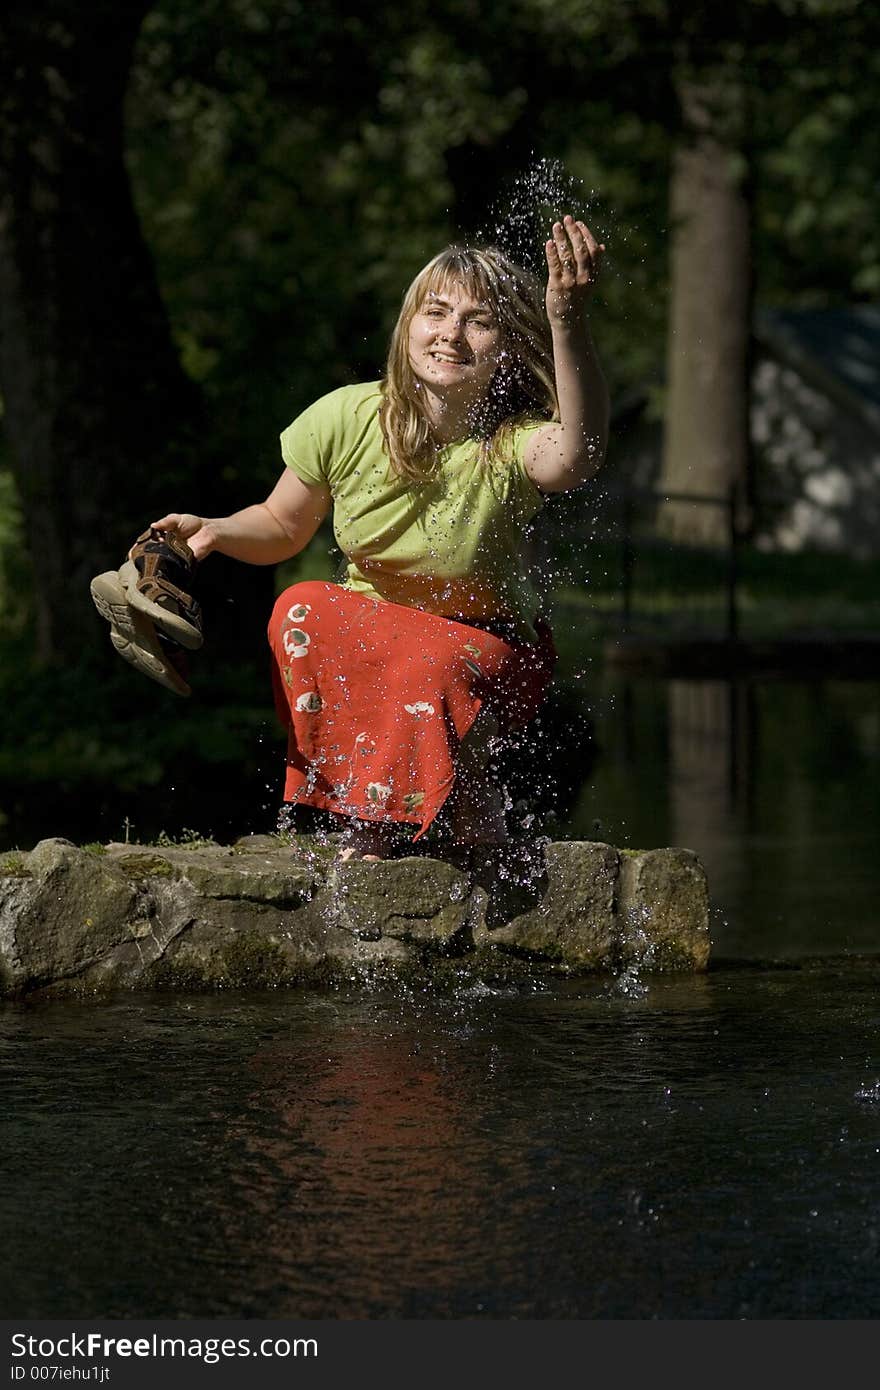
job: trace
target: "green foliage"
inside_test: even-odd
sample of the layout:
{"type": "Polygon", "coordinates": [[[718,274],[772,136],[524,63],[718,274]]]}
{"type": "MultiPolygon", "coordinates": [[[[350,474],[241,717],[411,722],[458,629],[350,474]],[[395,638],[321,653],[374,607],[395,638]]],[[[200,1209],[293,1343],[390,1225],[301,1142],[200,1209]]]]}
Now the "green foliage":
{"type": "Polygon", "coordinates": [[[171,835],[163,830],[159,833],[154,842],[156,846],[165,848],[174,847],[183,847],[191,849],[197,849],[209,847],[215,843],[212,839],[204,836],[197,830],[185,826],[178,835],[171,835]]]}
{"type": "MultiPolygon", "coordinates": [[[[787,138],[764,151],[757,206],[767,243],[760,245],[761,282],[766,295],[805,305],[823,305],[835,299],[875,298],[880,287],[880,200],[877,177],[880,166],[880,128],[867,114],[862,93],[835,90],[820,93],[793,116],[787,138]]],[[[880,55],[876,52],[864,55],[866,90],[873,90],[880,81],[880,55]]]]}
{"type": "MultiPolygon", "coordinates": [[[[129,100],[129,162],[142,221],[154,252],[176,336],[185,360],[206,389],[217,426],[242,440],[242,463],[231,465],[230,483],[240,468],[249,489],[278,471],[277,432],[311,399],[347,381],[379,374],[389,322],[405,280],[445,234],[442,152],[425,168],[433,142],[401,107],[430,60],[430,41],[420,32],[401,44],[391,15],[376,23],[343,6],[296,7],[217,0],[195,14],[187,4],[167,3],[154,8],[143,29],[129,100]],[[339,99],[338,70],[347,66],[345,101],[339,99]]],[[[451,87],[425,117],[431,123],[461,104],[472,77],[448,65],[451,87]]]]}
{"type": "Polygon", "coordinates": [[[99,653],[86,653],[80,666],[48,672],[34,664],[25,638],[4,642],[0,648],[0,700],[4,709],[5,736],[0,751],[0,784],[33,783],[61,791],[79,783],[110,783],[120,790],[135,793],[140,789],[165,785],[172,797],[177,779],[176,768],[200,763],[209,767],[245,767],[253,760],[255,748],[269,726],[275,734],[268,702],[258,707],[249,685],[237,672],[212,672],[206,662],[194,678],[200,697],[192,702],[177,700],[141,677],[114,656],[111,666],[95,659],[99,653]]]}

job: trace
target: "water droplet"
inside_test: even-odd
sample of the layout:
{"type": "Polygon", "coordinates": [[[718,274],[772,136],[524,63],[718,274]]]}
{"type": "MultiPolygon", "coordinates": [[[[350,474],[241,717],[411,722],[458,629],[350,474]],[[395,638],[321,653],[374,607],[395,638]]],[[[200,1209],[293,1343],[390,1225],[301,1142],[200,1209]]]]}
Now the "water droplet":
{"type": "Polygon", "coordinates": [[[859,1088],[855,1093],[854,1099],[868,1103],[880,1103],[880,1078],[871,1085],[866,1085],[859,1088]]]}

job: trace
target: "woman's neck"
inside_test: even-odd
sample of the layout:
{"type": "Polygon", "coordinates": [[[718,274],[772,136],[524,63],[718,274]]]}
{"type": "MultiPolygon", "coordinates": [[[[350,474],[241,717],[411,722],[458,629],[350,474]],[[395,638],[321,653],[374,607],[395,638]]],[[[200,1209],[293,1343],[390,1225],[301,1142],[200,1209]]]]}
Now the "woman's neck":
{"type": "Polygon", "coordinates": [[[421,398],[425,413],[431,426],[432,435],[438,444],[447,445],[473,434],[479,410],[480,398],[472,401],[453,396],[440,395],[423,385],[421,398]]]}

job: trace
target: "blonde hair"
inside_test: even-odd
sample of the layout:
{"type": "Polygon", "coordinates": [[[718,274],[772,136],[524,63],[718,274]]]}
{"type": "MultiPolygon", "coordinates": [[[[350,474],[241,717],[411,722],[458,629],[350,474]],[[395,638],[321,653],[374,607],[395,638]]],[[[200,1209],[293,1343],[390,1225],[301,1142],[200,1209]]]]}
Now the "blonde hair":
{"type": "Polygon", "coordinates": [[[496,249],[453,245],[443,250],[424,267],[407,290],[390,341],[379,414],[385,449],[394,472],[413,481],[427,481],[433,474],[437,447],[410,362],[409,335],[412,320],[430,294],[442,294],[453,284],[460,286],[469,297],[489,307],[501,329],[502,358],[480,406],[474,430],[484,463],[503,463],[514,427],[529,419],[558,418],[551,336],[539,280],[496,249]]]}

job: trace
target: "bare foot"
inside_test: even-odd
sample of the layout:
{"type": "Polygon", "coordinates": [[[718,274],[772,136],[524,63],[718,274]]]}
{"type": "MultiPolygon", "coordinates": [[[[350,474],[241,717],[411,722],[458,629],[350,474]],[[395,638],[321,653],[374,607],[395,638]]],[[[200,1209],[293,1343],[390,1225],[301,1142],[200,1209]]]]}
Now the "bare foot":
{"type": "Polygon", "coordinates": [[[349,846],[339,852],[336,859],[340,863],[346,863],[354,861],[361,862],[382,862],[382,856],[376,854],[366,853],[362,853],[352,846],[349,846]]]}

